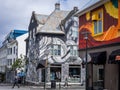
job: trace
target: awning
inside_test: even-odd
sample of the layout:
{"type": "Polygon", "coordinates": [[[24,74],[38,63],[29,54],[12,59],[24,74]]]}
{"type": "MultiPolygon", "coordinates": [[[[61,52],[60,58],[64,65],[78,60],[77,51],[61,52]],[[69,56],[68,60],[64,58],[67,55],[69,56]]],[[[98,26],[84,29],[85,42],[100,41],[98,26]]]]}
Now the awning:
{"type": "Polygon", "coordinates": [[[40,60],[36,68],[36,70],[40,68],[45,68],[46,64],[47,64],[47,60],[40,60]]]}
{"type": "Polygon", "coordinates": [[[118,50],[112,51],[112,52],[109,56],[108,64],[109,63],[111,63],[115,64],[116,63],[120,63],[120,49],[116,49],[118,50]]]}
{"type": "Polygon", "coordinates": [[[102,51],[104,52],[100,52],[90,53],[91,58],[91,62],[94,64],[99,64],[97,65],[105,64],[106,60],[106,51],[102,51]]]}

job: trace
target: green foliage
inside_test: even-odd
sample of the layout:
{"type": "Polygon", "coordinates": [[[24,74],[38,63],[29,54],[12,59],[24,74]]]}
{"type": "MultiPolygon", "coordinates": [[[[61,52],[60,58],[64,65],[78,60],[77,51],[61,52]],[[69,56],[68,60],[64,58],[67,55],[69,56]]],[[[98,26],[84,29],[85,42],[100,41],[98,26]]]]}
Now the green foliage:
{"type": "Polygon", "coordinates": [[[12,68],[14,71],[16,68],[20,68],[23,67],[22,63],[22,59],[20,57],[19,59],[15,59],[17,60],[13,63],[12,68]]]}
{"type": "Polygon", "coordinates": [[[12,70],[21,69],[19,68],[24,68],[24,66],[28,64],[28,59],[24,56],[20,55],[20,58],[17,58],[13,64],[12,65],[12,70]]]}

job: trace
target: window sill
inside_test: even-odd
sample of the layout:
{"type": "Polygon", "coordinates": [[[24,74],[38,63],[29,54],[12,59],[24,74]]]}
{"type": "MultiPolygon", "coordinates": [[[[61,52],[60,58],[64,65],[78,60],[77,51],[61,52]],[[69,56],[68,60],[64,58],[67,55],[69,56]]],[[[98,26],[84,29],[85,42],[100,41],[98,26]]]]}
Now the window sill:
{"type": "Polygon", "coordinates": [[[103,31],[102,33],[96,34],[93,35],[93,37],[103,36],[101,35],[103,35],[103,31]]]}

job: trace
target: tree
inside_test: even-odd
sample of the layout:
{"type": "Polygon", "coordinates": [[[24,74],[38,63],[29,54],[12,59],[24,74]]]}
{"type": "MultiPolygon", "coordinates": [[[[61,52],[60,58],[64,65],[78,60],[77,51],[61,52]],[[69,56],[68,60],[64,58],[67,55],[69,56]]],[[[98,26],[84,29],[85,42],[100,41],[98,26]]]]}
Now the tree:
{"type": "Polygon", "coordinates": [[[12,69],[14,70],[24,68],[26,62],[26,58],[24,56],[24,59],[22,55],[21,54],[19,59],[18,57],[12,65],[12,69]]]}
{"type": "Polygon", "coordinates": [[[22,68],[23,67],[22,63],[22,59],[21,58],[17,58],[19,59],[15,59],[17,60],[13,63],[12,68],[14,70],[16,70],[18,68],[22,68]]]}

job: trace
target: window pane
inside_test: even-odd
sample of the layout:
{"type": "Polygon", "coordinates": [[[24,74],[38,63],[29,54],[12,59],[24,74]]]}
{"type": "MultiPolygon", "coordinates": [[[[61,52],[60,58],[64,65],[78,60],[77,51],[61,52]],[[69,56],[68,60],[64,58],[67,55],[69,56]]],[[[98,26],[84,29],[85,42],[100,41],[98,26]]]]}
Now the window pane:
{"type": "Polygon", "coordinates": [[[71,51],[70,49],[70,55],[74,54],[73,53],[72,49],[71,51]]]}
{"type": "Polygon", "coordinates": [[[102,12],[99,12],[98,15],[99,19],[102,19],[102,12]]]}
{"type": "Polygon", "coordinates": [[[70,55],[73,55],[73,46],[70,46],[70,55]]]}
{"type": "Polygon", "coordinates": [[[62,46],[58,45],[58,55],[61,55],[61,47],[62,46]]]}
{"type": "Polygon", "coordinates": [[[57,46],[58,51],[61,47],[60,45],[57,45],[57,46]]]}
{"type": "Polygon", "coordinates": [[[52,45],[51,48],[51,55],[61,55],[61,46],[59,45],[52,45]]]}
{"type": "Polygon", "coordinates": [[[103,69],[99,69],[99,80],[103,80],[104,78],[104,70],[103,69]]]}
{"type": "Polygon", "coordinates": [[[54,45],[54,49],[58,49],[58,46],[56,45],[54,45]]]}
{"type": "Polygon", "coordinates": [[[14,55],[15,53],[15,46],[14,48],[14,55]]]}
{"type": "Polygon", "coordinates": [[[98,23],[98,27],[99,25],[98,29],[98,33],[101,33],[102,31],[102,20],[99,20],[98,23]]]}
{"type": "Polygon", "coordinates": [[[54,49],[54,55],[57,55],[57,51],[58,50],[54,49]]]}
{"type": "Polygon", "coordinates": [[[70,46],[70,55],[77,56],[77,46],[70,46]]]}
{"type": "Polygon", "coordinates": [[[50,54],[53,55],[53,45],[51,45],[51,47],[50,54]]]}
{"type": "Polygon", "coordinates": [[[61,53],[59,49],[58,51],[58,55],[61,55],[61,53]]]}
{"type": "Polygon", "coordinates": [[[94,34],[97,34],[97,21],[94,21],[94,34]]]}

